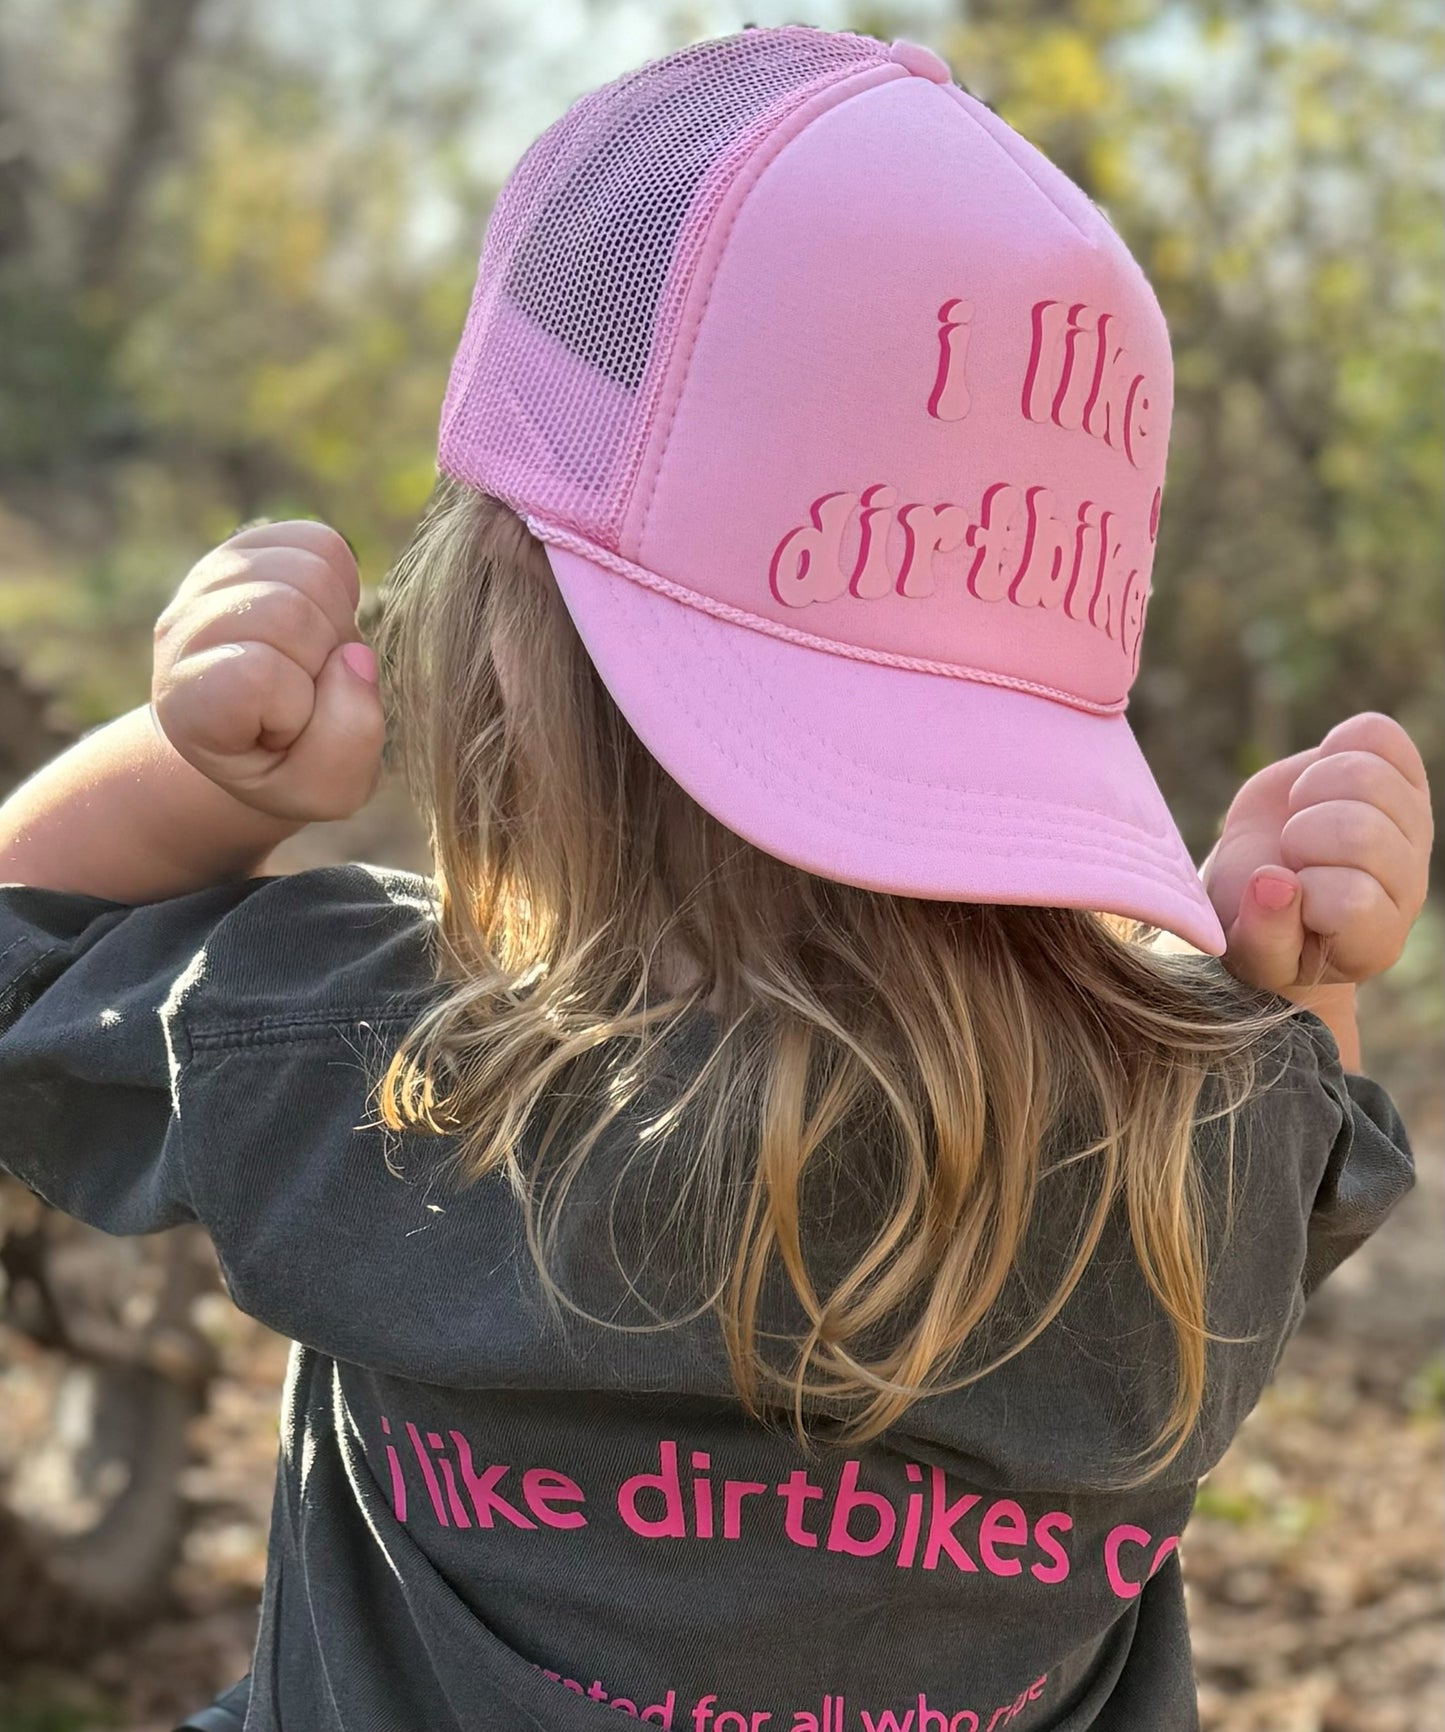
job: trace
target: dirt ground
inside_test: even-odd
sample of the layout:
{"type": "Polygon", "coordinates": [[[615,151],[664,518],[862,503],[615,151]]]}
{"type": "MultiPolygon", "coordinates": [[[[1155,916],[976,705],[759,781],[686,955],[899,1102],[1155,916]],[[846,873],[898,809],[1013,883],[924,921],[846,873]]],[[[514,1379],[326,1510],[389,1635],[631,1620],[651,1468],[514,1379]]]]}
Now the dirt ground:
{"type": "MultiPolygon", "coordinates": [[[[1204,1732],[1416,1732],[1445,1725],[1445,1592],[1441,1535],[1445,1528],[1445,1273],[1445,1131],[1438,1092],[1438,1048],[1433,1040],[1398,1055],[1384,1079],[1409,1114],[1419,1162],[1419,1185],[1375,1239],[1318,1293],[1273,1385],[1202,1492],[1183,1544],[1204,1732]]],[[[176,1614],[66,1676],[33,1670],[0,1686],[0,1732],[163,1732],[246,1670],[262,1573],[285,1345],[214,1297],[207,1330],[221,1345],[225,1370],[201,1429],[186,1491],[197,1517],[176,1583],[176,1614]]],[[[311,863],[328,851],[324,835],[296,864],[311,863]]],[[[1378,1025],[1387,1036],[1391,1006],[1383,1002],[1378,1025]]],[[[8,1417],[0,1411],[0,1459],[8,1417]]]]}

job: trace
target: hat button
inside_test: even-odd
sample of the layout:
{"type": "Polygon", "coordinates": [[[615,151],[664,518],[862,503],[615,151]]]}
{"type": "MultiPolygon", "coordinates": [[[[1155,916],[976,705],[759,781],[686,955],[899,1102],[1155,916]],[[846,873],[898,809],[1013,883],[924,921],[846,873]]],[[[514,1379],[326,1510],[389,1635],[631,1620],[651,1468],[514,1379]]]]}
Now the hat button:
{"type": "Polygon", "coordinates": [[[951,70],[941,56],[925,46],[901,39],[893,41],[887,52],[888,58],[903,67],[908,73],[939,84],[951,83],[951,70]]]}

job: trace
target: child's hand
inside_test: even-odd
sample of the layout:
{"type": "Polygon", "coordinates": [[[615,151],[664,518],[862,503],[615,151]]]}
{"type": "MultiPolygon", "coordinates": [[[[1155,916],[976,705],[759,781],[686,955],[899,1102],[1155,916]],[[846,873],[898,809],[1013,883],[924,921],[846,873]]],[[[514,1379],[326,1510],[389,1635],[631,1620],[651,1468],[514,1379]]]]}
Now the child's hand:
{"type": "Polygon", "coordinates": [[[1288,995],[1292,988],[1361,981],[1385,970],[1397,959],[1425,897],[1433,827],[1426,774],[1419,752],[1403,728],[1384,714],[1365,712],[1334,727],[1318,747],[1276,762],[1250,778],[1232,801],[1221,837],[1201,873],[1228,939],[1225,966],[1242,981],[1288,995]]]}
{"type": "Polygon", "coordinates": [[[368,799],[378,775],[384,728],[373,653],[359,639],[355,618],[360,589],[356,562],[341,535],[317,521],[264,524],[235,534],[196,564],[156,625],[152,700],[154,716],[177,753],[243,804],[298,823],[349,816],[368,799]]]}

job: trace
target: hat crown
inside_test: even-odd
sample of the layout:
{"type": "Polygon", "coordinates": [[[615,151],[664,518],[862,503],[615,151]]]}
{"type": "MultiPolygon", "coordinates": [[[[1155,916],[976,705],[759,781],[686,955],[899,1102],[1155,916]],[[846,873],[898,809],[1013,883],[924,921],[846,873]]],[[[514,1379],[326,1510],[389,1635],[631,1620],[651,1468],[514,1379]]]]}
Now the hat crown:
{"type": "Polygon", "coordinates": [[[498,201],[442,414],[440,468],[512,505],[538,537],[581,640],[625,719],[679,786],[738,834],[805,870],[890,894],[1102,908],[1154,921],[1219,952],[1223,933],[1122,713],[1138,665],[1173,393],[1167,328],[1141,271],[1088,196],[915,47],[795,28],[754,32],[681,51],[583,99],[529,150],[498,201]]]}
{"type": "Polygon", "coordinates": [[[1144,277],[1100,211],[1072,182],[988,110],[941,77],[943,63],[913,46],[789,26],[704,43],[659,60],[580,100],[531,147],[505,186],[490,223],[471,310],[442,411],[441,468],[511,503],[542,536],[623,560],[678,598],[793,641],[894,664],[1012,684],[1098,713],[1122,708],[1138,667],[1172,398],[1167,331],[1144,277]]]}

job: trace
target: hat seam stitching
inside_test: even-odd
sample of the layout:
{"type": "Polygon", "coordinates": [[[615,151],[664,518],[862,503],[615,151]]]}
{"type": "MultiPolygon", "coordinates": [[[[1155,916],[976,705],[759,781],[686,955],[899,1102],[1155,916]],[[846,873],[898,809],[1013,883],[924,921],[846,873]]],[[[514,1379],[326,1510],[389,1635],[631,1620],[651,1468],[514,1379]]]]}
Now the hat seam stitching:
{"type": "MultiPolygon", "coordinates": [[[[1091,249],[1099,249],[1098,237],[1090,234],[1026,164],[1015,157],[982,121],[970,110],[969,101],[978,101],[951,81],[947,86],[938,87],[942,93],[950,97],[954,108],[969,126],[986,140],[990,147],[1027,181],[1030,185],[1091,249]]],[[[1032,144],[1022,133],[1016,133],[1025,144],[1032,144]]]]}
{"type": "Polygon", "coordinates": [[[1090,699],[1041,682],[971,666],[867,648],[846,641],[808,633],[681,585],[586,539],[567,526],[529,515],[524,521],[543,542],[567,549],[615,574],[695,611],[794,645],[862,663],[1024,692],[1084,713],[1106,717],[1125,714],[1128,698],[1105,701],[1090,699]]]}

